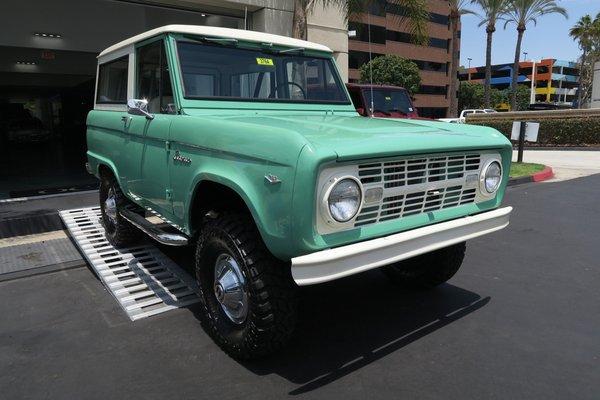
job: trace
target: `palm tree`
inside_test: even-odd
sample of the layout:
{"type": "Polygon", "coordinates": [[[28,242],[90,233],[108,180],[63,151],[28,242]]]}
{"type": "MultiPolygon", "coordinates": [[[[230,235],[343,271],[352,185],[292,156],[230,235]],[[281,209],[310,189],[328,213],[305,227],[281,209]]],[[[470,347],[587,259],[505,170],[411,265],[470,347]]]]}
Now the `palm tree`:
{"type": "Polygon", "coordinates": [[[581,108],[582,95],[583,91],[582,79],[584,75],[584,71],[586,64],[587,55],[591,48],[593,38],[600,24],[600,19],[593,20],[589,14],[581,17],[575,25],[570,29],[569,34],[571,37],[577,40],[582,51],[579,79],[578,98],[578,108],[581,108]]]}
{"type": "Polygon", "coordinates": [[[486,26],[487,41],[486,46],[486,63],[485,72],[484,95],[484,104],[486,108],[490,108],[491,76],[491,58],[493,34],[496,29],[496,23],[506,12],[508,0],[473,0],[472,2],[479,5],[482,10],[482,14],[479,15],[481,21],[478,26],[486,26]]]}
{"type": "Polygon", "coordinates": [[[515,50],[515,54],[513,66],[511,88],[511,109],[516,110],[517,79],[519,72],[519,62],[521,50],[522,39],[528,23],[533,22],[535,26],[539,17],[549,14],[562,14],[565,18],[569,18],[567,12],[564,8],[559,6],[555,0],[509,0],[507,15],[505,19],[504,29],[510,23],[515,23],[518,35],[515,50]]]}
{"type": "MultiPolygon", "coordinates": [[[[294,7],[292,33],[292,37],[305,40],[307,36],[307,19],[308,15],[314,8],[317,3],[321,3],[322,6],[331,6],[338,7],[343,13],[347,19],[351,17],[368,11],[369,6],[377,2],[375,0],[294,0],[294,7]]],[[[427,25],[429,14],[426,9],[426,0],[396,0],[394,3],[402,8],[403,15],[398,17],[398,22],[406,23],[408,30],[413,36],[413,42],[416,44],[426,44],[428,40],[427,25]]]]}
{"type": "Polygon", "coordinates": [[[454,117],[457,116],[458,110],[458,100],[457,96],[458,82],[458,77],[459,55],[460,47],[458,41],[458,31],[459,29],[461,16],[467,14],[474,14],[474,12],[465,8],[468,0],[449,0],[450,12],[449,16],[450,22],[450,27],[452,34],[451,46],[450,85],[450,107],[449,114],[454,117]]]}

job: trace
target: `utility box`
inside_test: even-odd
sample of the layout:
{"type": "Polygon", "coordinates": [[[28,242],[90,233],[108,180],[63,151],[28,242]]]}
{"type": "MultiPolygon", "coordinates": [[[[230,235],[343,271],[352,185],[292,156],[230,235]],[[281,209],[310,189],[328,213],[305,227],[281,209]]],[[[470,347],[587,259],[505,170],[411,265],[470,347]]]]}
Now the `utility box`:
{"type": "Polygon", "coordinates": [[[591,99],[591,103],[590,108],[600,108],[600,62],[596,62],[594,65],[593,78],[592,94],[591,99]]]}

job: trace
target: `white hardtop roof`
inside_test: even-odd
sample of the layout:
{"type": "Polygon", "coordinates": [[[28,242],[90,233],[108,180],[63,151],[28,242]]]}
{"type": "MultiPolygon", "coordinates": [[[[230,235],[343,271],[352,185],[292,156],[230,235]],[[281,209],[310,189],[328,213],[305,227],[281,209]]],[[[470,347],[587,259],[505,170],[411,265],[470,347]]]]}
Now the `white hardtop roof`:
{"type": "Polygon", "coordinates": [[[237,39],[243,41],[247,41],[263,43],[269,43],[296,48],[299,47],[314,50],[328,52],[333,52],[327,46],[298,39],[255,31],[216,27],[193,25],[167,25],[150,30],[127,39],[109,47],[100,53],[98,57],[99,58],[125,47],[164,33],[178,33],[237,39]]]}

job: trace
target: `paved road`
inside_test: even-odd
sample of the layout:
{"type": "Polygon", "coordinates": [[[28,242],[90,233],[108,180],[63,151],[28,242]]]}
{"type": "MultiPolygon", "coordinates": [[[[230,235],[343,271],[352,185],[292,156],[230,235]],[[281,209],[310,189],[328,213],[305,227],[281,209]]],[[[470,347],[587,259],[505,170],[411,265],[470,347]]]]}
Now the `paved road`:
{"type": "Polygon", "coordinates": [[[399,292],[376,271],[302,290],[301,324],[290,348],[275,357],[259,362],[240,364],[223,355],[202,330],[192,308],[179,310],[131,323],[92,273],[84,268],[0,283],[0,390],[4,399],[74,398],[97,399],[203,399],[210,398],[279,399],[284,397],[342,399],[418,398],[423,399],[597,399],[600,392],[600,256],[598,233],[600,229],[600,175],[556,183],[523,185],[510,188],[506,203],[515,206],[513,221],[508,229],[470,242],[464,267],[450,283],[426,294],[399,292]]]}
{"type": "MultiPolygon", "coordinates": [[[[524,151],[523,161],[525,162],[545,164],[552,167],[554,172],[555,178],[549,182],[559,181],[587,176],[600,173],[600,150],[583,151],[561,150],[557,151],[535,150],[524,151]]],[[[517,161],[517,152],[513,151],[513,161],[517,161]]]]}

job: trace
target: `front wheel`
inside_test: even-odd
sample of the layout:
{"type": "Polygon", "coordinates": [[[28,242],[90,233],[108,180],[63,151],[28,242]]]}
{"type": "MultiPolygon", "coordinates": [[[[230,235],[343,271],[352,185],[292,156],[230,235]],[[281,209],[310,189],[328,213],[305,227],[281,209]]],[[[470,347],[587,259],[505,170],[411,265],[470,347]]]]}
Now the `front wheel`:
{"type": "Polygon", "coordinates": [[[99,197],[102,220],[102,224],[105,230],[105,235],[108,241],[113,245],[117,247],[121,247],[132,244],[140,240],[142,233],[135,227],[121,216],[119,211],[127,206],[133,206],[122,192],[117,181],[112,175],[106,173],[101,176],[99,192],[99,197]]]}
{"type": "Polygon", "coordinates": [[[207,218],[203,225],[197,244],[195,265],[202,303],[200,318],[205,329],[217,344],[232,357],[238,359],[250,359],[273,353],[286,343],[294,330],[296,318],[296,287],[291,277],[289,266],[273,257],[263,243],[253,221],[248,215],[240,213],[225,213],[214,219],[207,218]]]}
{"type": "Polygon", "coordinates": [[[405,288],[414,289],[430,289],[444,283],[454,276],[462,264],[466,250],[466,241],[458,244],[444,248],[412,258],[392,264],[381,268],[382,272],[390,278],[395,283],[405,288]]]}

